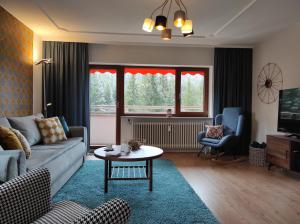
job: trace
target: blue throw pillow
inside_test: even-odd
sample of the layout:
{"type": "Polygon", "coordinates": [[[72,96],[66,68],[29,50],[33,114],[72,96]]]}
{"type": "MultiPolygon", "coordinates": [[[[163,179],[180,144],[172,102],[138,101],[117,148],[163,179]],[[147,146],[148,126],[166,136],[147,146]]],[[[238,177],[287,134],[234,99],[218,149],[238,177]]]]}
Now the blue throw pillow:
{"type": "Polygon", "coordinates": [[[70,132],[68,125],[64,117],[64,115],[63,117],[62,115],[58,117],[63,128],[66,135],[67,136],[69,136],[70,132]]]}

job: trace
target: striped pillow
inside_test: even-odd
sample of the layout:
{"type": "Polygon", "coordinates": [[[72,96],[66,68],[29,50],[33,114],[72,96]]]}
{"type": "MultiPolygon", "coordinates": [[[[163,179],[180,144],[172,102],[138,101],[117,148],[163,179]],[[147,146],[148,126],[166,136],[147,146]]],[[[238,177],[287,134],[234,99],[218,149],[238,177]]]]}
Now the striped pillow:
{"type": "Polygon", "coordinates": [[[29,144],[27,140],[23,134],[19,131],[15,129],[11,128],[9,129],[16,135],[20,142],[22,146],[22,147],[27,159],[30,158],[31,154],[31,149],[29,144]]]}

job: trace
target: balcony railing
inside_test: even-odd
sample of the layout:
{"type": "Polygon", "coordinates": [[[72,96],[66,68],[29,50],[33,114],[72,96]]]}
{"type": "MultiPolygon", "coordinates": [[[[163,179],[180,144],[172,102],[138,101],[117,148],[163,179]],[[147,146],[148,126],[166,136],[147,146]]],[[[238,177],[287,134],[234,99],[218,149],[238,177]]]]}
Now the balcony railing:
{"type": "MultiPolygon", "coordinates": [[[[128,113],[136,114],[134,113],[143,113],[147,114],[148,113],[155,114],[166,113],[168,109],[172,109],[173,113],[174,112],[175,106],[170,106],[166,105],[158,106],[138,105],[125,105],[124,107],[125,111],[123,111],[127,114],[128,113]]],[[[91,106],[90,110],[92,115],[95,114],[115,114],[116,112],[116,106],[114,105],[91,105],[91,106]]],[[[181,109],[182,112],[201,112],[203,107],[201,106],[182,106],[181,109]]]]}

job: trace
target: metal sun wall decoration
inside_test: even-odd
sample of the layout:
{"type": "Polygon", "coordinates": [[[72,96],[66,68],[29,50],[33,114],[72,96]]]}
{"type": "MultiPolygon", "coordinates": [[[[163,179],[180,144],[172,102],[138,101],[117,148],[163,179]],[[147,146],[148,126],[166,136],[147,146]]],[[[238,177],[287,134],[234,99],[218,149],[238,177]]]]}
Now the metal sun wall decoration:
{"type": "Polygon", "coordinates": [[[276,102],[278,98],[279,94],[279,90],[281,90],[283,86],[283,82],[282,71],[279,66],[275,63],[267,63],[261,70],[258,77],[257,84],[257,92],[258,96],[262,103],[269,104],[276,102]]]}

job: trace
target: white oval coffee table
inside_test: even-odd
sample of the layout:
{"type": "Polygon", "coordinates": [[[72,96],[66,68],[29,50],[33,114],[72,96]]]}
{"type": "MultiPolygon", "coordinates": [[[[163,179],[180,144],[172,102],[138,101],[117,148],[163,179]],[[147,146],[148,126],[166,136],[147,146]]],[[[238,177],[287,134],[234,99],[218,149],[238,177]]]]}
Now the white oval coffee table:
{"type": "MultiPolygon", "coordinates": [[[[126,155],[122,155],[118,157],[114,156],[106,156],[106,147],[99,148],[94,151],[94,156],[100,159],[104,160],[104,192],[106,193],[108,190],[108,181],[119,180],[149,180],[149,191],[152,191],[153,187],[153,159],[159,158],[163,154],[163,150],[157,147],[142,145],[138,151],[132,151],[126,155]],[[112,163],[113,161],[130,162],[145,161],[145,165],[141,165],[123,166],[117,165],[113,166],[112,163]]],[[[114,145],[113,148],[117,148],[114,145]]]]}

